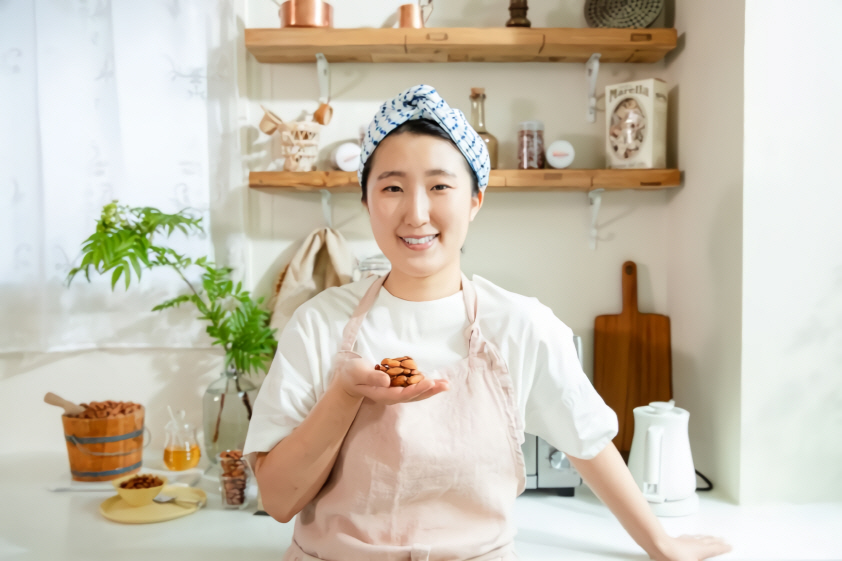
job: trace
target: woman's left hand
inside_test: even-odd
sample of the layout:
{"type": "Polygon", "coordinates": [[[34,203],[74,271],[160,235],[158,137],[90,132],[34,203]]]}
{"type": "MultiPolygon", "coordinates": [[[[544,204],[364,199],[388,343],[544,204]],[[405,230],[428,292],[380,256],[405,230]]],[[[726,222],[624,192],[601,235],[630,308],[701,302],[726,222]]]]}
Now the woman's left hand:
{"type": "Polygon", "coordinates": [[[652,558],[656,561],[700,561],[730,552],[733,548],[721,538],[712,536],[700,535],[683,535],[676,538],[668,537],[660,549],[661,554],[652,558]]]}

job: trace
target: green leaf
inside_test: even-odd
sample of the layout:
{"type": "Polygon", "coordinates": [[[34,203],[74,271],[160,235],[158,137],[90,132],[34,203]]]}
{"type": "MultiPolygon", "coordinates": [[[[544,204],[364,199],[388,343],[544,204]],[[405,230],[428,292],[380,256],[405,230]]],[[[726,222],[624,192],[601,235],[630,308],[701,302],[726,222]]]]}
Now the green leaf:
{"type": "Polygon", "coordinates": [[[121,275],[123,271],[122,266],[117,266],[119,267],[115,268],[112,275],[111,284],[112,291],[114,290],[115,286],[121,275]]]}

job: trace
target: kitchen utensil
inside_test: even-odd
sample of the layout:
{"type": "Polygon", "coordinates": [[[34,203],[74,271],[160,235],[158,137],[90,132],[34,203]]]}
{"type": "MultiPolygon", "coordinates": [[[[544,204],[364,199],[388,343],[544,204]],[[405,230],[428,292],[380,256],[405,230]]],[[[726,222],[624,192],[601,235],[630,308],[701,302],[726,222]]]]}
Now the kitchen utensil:
{"type": "Polygon", "coordinates": [[[317,74],[320,92],[319,105],[313,116],[313,120],[322,125],[327,125],[332,118],[333,110],[329,104],[330,98],[329,67],[325,56],[321,53],[316,53],[317,65],[317,74]]]}
{"type": "Polygon", "coordinates": [[[634,434],[628,464],[629,469],[655,514],[661,516],[683,516],[699,511],[699,501],[696,491],[696,474],[690,447],[688,430],[689,412],[674,406],[674,399],[668,402],[658,401],[634,408],[634,434]]]}
{"type": "Polygon", "coordinates": [[[422,17],[420,7],[417,3],[407,3],[399,6],[399,28],[414,28],[419,29],[424,27],[424,23],[422,17]]]}
{"type": "Polygon", "coordinates": [[[506,23],[506,27],[531,27],[531,23],[526,16],[528,9],[528,5],[527,0],[510,0],[509,13],[510,11],[510,18],[506,23]]]}
{"type": "Polygon", "coordinates": [[[79,405],[64,399],[51,392],[45,393],[44,402],[46,403],[60,407],[64,409],[66,415],[78,415],[85,411],[85,408],[79,405]]]}
{"type": "MultiPolygon", "coordinates": [[[[571,463],[565,453],[557,449],[541,438],[525,432],[522,447],[526,472],[526,489],[552,489],[562,496],[574,496],[576,487],[582,483],[581,476],[571,463]]],[[[582,361],[582,344],[581,337],[573,335],[574,343],[579,360],[582,361]]]]}
{"type": "Polygon", "coordinates": [[[614,0],[587,0],[584,9],[586,21],[590,27],[627,28],[644,28],[654,23],[662,11],[664,4],[664,0],[625,0],[621,2],[614,0]]]}
{"type": "MultiPolygon", "coordinates": [[[[190,507],[174,503],[162,503],[153,502],[143,507],[134,507],[125,502],[119,495],[114,495],[101,503],[99,510],[104,517],[113,521],[122,523],[135,524],[162,522],[186,516],[195,512],[200,508],[199,504],[188,506],[190,507]]],[[[166,493],[179,499],[186,499],[206,504],[207,496],[203,490],[190,487],[168,486],[164,488],[166,493]]]]}
{"type": "Polygon", "coordinates": [[[261,105],[264,115],[259,125],[260,130],[270,135],[279,130],[281,138],[281,146],[284,163],[283,167],[285,171],[312,171],[315,167],[315,163],[318,156],[318,144],[322,125],[312,121],[290,122],[284,122],[274,113],[261,105]]]}
{"type": "Polygon", "coordinates": [[[169,495],[162,492],[160,493],[154,498],[154,502],[161,504],[165,504],[172,503],[187,508],[195,507],[200,508],[204,507],[206,501],[203,499],[194,499],[169,495]]]}
{"type": "Polygon", "coordinates": [[[289,27],[314,27],[333,28],[333,9],[331,4],[320,0],[289,0],[282,3],[279,12],[282,28],[289,27]]]}
{"type": "Polygon", "coordinates": [[[622,282],[623,308],[619,315],[600,315],[595,319],[593,383],[597,391],[618,416],[619,432],[613,441],[623,457],[627,459],[633,436],[633,408],[655,401],[669,401],[672,397],[671,371],[670,320],[666,315],[639,313],[637,301],[637,278],[636,263],[627,260],[622,267],[622,282]]]}
{"type": "Polygon", "coordinates": [[[112,485],[122,499],[133,507],[141,507],[151,503],[156,496],[160,493],[169,480],[163,476],[155,476],[163,482],[159,485],[154,487],[133,489],[127,488],[122,488],[120,485],[125,481],[136,476],[130,475],[119,478],[112,481],[112,485]]]}
{"type": "Polygon", "coordinates": [[[425,4],[420,1],[404,4],[399,6],[398,15],[398,27],[403,28],[413,28],[417,29],[424,28],[432,12],[433,8],[432,0],[428,0],[425,4]],[[429,7],[429,11],[425,10],[429,7]]]}

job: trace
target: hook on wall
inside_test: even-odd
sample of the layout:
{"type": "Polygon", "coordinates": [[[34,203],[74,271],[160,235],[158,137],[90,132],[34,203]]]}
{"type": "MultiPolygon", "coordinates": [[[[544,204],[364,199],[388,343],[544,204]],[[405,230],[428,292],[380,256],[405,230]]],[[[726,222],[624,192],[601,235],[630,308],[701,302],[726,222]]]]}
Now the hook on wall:
{"type": "Polygon", "coordinates": [[[597,220],[601,204],[602,194],[605,190],[604,188],[599,188],[588,192],[588,197],[591,208],[591,225],[589,233],[589,244],[591,250],[596,250],[596,245],[598,232],[597,225],[597,220]]]}
{"type": "Polygon", "coordinates": [[[329,229],[333,229],[332,202],[332,195],[330,191],[326,189],[320,189],[322,210],[325,223],[329,229]]]}
{"type": "Polygon", "coordinates": [[[601,54],[597,53],[593,53],[585,65],[586,73],[586,78],[588,81],[588,102],[587,117],[588,121],[592,123],[596,122],[596,85],[599,69],[599,62],[601,54]]]}

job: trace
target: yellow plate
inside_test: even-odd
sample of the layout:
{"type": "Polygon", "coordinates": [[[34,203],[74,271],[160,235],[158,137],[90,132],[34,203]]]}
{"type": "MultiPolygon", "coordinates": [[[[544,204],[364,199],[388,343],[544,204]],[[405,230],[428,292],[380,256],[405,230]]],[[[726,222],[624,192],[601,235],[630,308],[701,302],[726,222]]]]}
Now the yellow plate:
{"type": "MultiPolygon", "coordinates": [[[[118,495],[114,495],[100,504],[100,513],[106,518],[116,522],[131,524],[153,523],[167,521],[188,515],[198,510],[199,506],[195,505],[168,503],[153,503],[140,507],[131,506],[118,495]]],[[[208,498],[203,490],[190,487],[168,486],[163,488],[162,493],[173,497],[206,502],[208,498]]]]}

